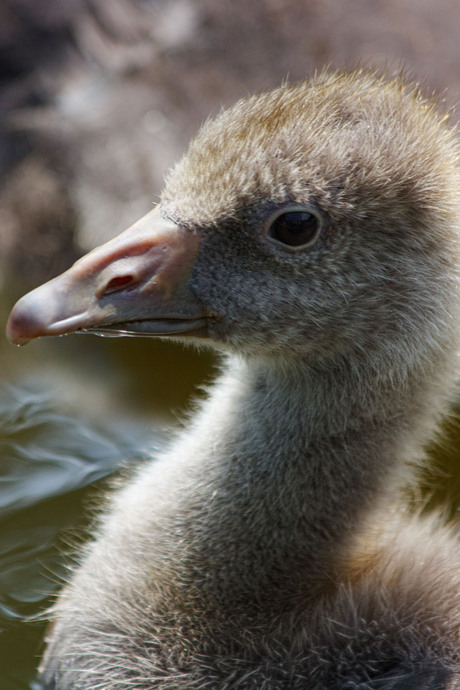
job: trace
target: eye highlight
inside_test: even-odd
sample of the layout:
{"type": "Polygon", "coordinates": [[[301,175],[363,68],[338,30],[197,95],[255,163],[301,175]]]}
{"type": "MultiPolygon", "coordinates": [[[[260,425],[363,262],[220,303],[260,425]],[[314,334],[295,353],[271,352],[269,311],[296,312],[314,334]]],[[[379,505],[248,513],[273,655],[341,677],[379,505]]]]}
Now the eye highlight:
{"type": "Polygon", "coordinates": [[[313,244],[319,235],[321,227],[318,217],[309,210],[296,207],[291,209],[281,211],[269,219],[267,226],[267,238],[293,251],[303,249],[313,244]]]}

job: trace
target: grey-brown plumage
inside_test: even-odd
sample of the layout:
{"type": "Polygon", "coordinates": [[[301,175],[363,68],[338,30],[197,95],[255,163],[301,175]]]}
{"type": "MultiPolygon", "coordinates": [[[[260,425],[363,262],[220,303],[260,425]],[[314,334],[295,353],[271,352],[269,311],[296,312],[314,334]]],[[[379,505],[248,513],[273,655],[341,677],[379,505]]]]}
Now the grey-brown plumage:
{"type": "Polygon", "coordinates": [[[79,330],[187,337],[228,352],[224,371],[189,425],[164,452],[113,498],[113,502],[56,606],[53,626],[42,668],[45,686],[62,690],[180,689],[291,690],[427,690],[460,688],[460,555],[457,537],[435,519],[407,515],[397,497],[454,393],[460,337],[459,262],[460,211],[457,143],[447,122],[415,88],[358,72],[350,75],[324,73],[306,83],[251,97],[206,123],[168,180],[159,207],[122,235],[19,303],[9,320],[9,333],[14,342],[79,330]]]}

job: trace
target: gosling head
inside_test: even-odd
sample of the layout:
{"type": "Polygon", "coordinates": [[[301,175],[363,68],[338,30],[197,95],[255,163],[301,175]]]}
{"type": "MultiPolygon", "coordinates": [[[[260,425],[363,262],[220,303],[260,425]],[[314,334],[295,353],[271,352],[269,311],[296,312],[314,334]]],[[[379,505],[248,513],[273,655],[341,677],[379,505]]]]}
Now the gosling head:
{"type": "Polygon", "coordinates": [[[388,80],[358,72],[350,74],[322,73],[311,81],[244,99],[204,125],[168,179],[159,206],[123,234],[86,256],[65,274],[21,299],[10,317],[8,329],[12,342],[23,343],[35,337],[86,330],[104,334],[153,335],[207,339],[213,345],[252,354],[295,356],[320,361],[357,356],[390,357],[396,365],[405,353],[414,358],[435,347],[447,347],[452,339],[452,308],[457,299],[458,234],[459,229],[457,144],[445,118],[417,90],[397,79],[388,80]]]}

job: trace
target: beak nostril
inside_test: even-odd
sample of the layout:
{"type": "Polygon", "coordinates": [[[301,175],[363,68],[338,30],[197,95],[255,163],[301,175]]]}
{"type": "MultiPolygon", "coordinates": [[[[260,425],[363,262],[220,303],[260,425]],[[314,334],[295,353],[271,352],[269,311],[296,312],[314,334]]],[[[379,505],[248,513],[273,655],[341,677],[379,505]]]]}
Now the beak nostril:
{"type": "Polygon", "coordinates": [[[135,280],[133,276],[129,274],[123,275],[112,278],[108,283],[103,292],[103,296],[113,293],[119,290],[123,289],[129,285],[135,280]]]}

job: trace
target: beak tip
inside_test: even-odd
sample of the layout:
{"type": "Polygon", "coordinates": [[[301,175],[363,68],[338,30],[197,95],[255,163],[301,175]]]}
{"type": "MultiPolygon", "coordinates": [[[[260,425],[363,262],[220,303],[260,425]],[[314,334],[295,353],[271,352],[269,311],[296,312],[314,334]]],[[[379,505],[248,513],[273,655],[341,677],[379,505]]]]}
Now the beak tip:
{"type": "Polygon", "coordinates": [[[40,322],[30,303],[26,298],[22,298],[14,307],[9,317],[6,327],[6,334],[8,339],[12,344],[19,345],[25,345],[33,339],[41,335],[40,322]]]}

